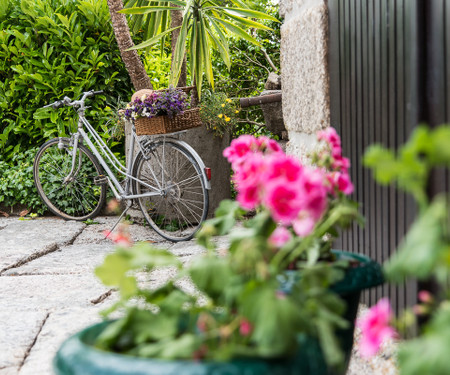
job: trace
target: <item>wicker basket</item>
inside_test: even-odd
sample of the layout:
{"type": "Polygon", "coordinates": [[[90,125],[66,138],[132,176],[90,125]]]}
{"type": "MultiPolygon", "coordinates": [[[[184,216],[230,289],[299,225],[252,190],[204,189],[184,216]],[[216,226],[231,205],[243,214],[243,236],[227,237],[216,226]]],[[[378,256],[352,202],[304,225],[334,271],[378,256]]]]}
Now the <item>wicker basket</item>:
{"type": "Polygon", "coordinates": [[[159,116],[151,118],[142,117],[135,120],[135,127],[137,136],[138,135],[166,134],[197,127],[202,125],[199,112],[199,108],[187,109],[181,114],[176,115],[171,119],[167,116],[159,116]]]}

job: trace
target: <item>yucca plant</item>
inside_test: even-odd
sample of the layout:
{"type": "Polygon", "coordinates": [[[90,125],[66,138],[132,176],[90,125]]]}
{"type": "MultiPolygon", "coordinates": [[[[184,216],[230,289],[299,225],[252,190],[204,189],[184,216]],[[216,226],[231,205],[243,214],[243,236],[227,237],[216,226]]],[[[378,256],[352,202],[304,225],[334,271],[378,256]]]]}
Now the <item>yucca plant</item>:
{"type": "MultiPolygon", "coordinates": [[[[176,29],[181,29],[175,48],[171,70],[170,83],[176,87],[179,79],[184,56],[188,54],[192,78],[195,82],[199,96],[204,73],[210,85],[214,88],[214,80],[211,56],[211,49],[216,49],[220,54],[223,60],[229,68],[231,64],[228,41],[227,37],[231,35],[248,40],[256,45],[260,45],[258,41],[246,32],[247,28],[270,30],[269,27],[252,19],[264,19],[279,22],[276,18],[259,11],[253,10],[245,3],[239,0],[231,0],[231,3],[226,3],[220,0],[160,0],[152,2],[147,6],[141,6],[124,9],[122,13],[134,15],[151,15],[146,26],[154,29],[154,35],[148,34],[150,38],[142,43],[133,47],[133,49],[145,48],[158,42],[176,29]],[[183,11],[183,20],[181,26],[168,28],[168,23],[164,21],[168,17],[170,10],[180,10],[180,6],[183,11]]],[[[133,22],[143,23],[143,19],[133,22]]]]}

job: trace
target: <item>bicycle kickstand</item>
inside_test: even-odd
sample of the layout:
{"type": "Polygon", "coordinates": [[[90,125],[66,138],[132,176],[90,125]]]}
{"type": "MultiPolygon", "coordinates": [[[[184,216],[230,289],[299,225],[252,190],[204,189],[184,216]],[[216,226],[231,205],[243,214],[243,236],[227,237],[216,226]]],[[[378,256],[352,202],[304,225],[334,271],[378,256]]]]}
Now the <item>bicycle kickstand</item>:
{"type": "MultiPolygon", "coordinates": [[[[112,233],[116,227],[120,222],[124,216],[127,212],[132,206],[133,201],[132,200],[128,200],[127,202],[127,206],[126,207],[122,213],[114,224],[110,231],[110,233],[112,233]]],[[[109,236],[105,237],[108,238],[108,237],[109,236]]]]}

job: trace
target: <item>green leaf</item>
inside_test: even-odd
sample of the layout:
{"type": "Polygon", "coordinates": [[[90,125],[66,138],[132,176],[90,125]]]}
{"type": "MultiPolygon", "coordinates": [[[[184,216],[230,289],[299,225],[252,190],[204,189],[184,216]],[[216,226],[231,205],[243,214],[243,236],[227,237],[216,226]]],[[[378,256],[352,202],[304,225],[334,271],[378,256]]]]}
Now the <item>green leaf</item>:
{"type": "Polygon", "coordinates": [[[402,282],[407,277],[416,277],[421,280],[428,279],[437,266],[441,263],[443,255],[448,251],[448,246],[443,239],[444,224],[448,214],[448,208],[447,201],[445,196],[437,196],[423,214],[414,223],[396,252],[385,265],[385,269],[388,279],[395,282],[402,282]]]}
{"type": "Polygon", "coordinates": [[[127,272],[132,269],[129,259],[126,253],[123,249],[119,249],[114,253],[107,256],[102,264],[95,269],[95,274],[102,282],[105,285],[119,288],[122,296],[124,299],[131,297],[137,291],[137,286],[135,278],[131,276],[127,276],[127,272]]]}
{"type": "Polygon", "coordinates": [[[450,126],[446,125],[445,126],[441,126],[435,129],[431,135],[431,151],[430,157],[432,165],[441,165],[445,166],[450,167],[450,126]]]}
{"type": "Polygon", "coordinates": [[[318,320],[317,325],[319,337],[322,349],[324,353],[327,363],[333,366],[339,365],[343,362],[344,356],[340,344],[337,339],[334,333],[333,326],[325,320],[321,319],[322,320],[318,320]]]}
{"type": "Polygon", "coordinates": [[[442,303],[425,327],[423,335],[413,340],[406,341],[399,346],[398,359],[401,375],[421,375],[425,374],[442,375],[447,375],[449,368],[448,347],[450,343],[450,303],[447,301],[442,303]]]}
{"type": "Polygon", "coordinates": [[[163,10],[178,10],[180,9],[176,7],[162,6],[148,6],[144,7],[130,8],[123,9],[117,13],[130,14],[146,14],[163,10]]]}
{"type": "Polygon", "coordinates": [[[233,33],[237,36],[242,38],[258,46],[262,45],[255,39],[247,33],[241,28],[228,21],[223,19],[214,18],[218,23],[220,23],[227,29],[233,33]]]}
{"type": "Polygon", "coordinates": [[[6,16],[9,6],[9,0],[4,0],[0,1],[0,19],[6,16]]]}
{"type": "Polygon", "coordinates": [[[269,27],[263,24],[253,21],[252,20],[243,18],[233,14],[231,11],[229,15],[228,13],[228,17],[238,22],[247,27],[252,28],[260,29],[265,30],[274,30],[269,27]]]}
{"type": "Polygon", "coordinates": [[[128,49],[126,50],[128,51],[132,50],[141,49],[149,46],[154,44],[167,34],[171,33],[172,31],[177,29],[181,27],[174,27],[159,34],[139,44],[128,49]]]}
{"type": "Polygon", "coordinates": [[[181,69],[183,63],[186,46],[186,40],[188,29],[188,25],[191,15],[183,18],[183,21],[181,26],[180,33],[178,37],[173,56],[170,79],[170,83],[174,86],[176,86],[180,77],[181,69]]]}
{"type": "MultiPolygon", "coordinates": [[[[200,16],[200,23],[199,21],[200,28],[200,32],[199,37],[202,43],[201,44],[203,56],[205,71],[207,79],[213,89],[214,89],[214,79],[213,75],[211,58],[210,53],[210,46],[208,42],[208,38],[206,30],[204,18],[200,16]]],[[[201,87],[201,84],[198,85],[201,87]]]]}
{"type": "Polygon", "coordinates": [[[190,333],[186,333],[177,338],[166,345],[160,353],[160,358],[165,359],[175,359],[177,358],[192,359],[192,353],[200,347],[201,343],[200,337],[190,333]]]}
{"type": "Polygon", "coordinates": [[[147,243],[143,242],[135,245],[130,251],[129,257],[129,261],[130,267],[134,269],[146,267],[147,269],[151,269],[157,267],[162,267],[173,266],[180,267],[181,263],[178,258],[166,250],[156,248],[147,243]]]}
{"type": "Polygon", "coordinates": [[[140,345],[136,350],[130,352],[130,354],[137,355],[144,357],[166,359],[166,360],[181,359],[192,359],[192,353],[199,348],[201,344],[200,337],[190,333],[186,333],[175,339],[140,345]]]}
{"type": "Polygon", "coordinates": [[[206,255],[198,257],[192,264],[188,270],[193,282],[199,290],[203,291],[210,297],[214,299],[220,296],[224,288],[226,288],[231,276],[231,271],[227,262],[223,259],[218,257],[214,254],[206,254],[206,255]]]}
{"type": "Polygon", "coordinates": [[[386,149],[380,145],[371,145],[366,151],[363,160],[365,166],[373,169],[375,178],[378,183],[385,184],[389,184],[397,175],[399,171],[399,166],[392,151],[386,149]]]}
{"type": "Polygon", "coordinates": [[[33,117],[33,118],[38,120],[41,119],[45,119],[50,118],[50,111],[52,111],[48,108],[40,108],[34,112],[33,117]]]}
{"type": "Polygon", "coordinates": [[[57,13],[56,14],[56,15],[64,26],[69,29],[70,28],[70,24],[69,19],[65,16],[61,14],[57,13]]]}
{"type": "Polygon", "coordinates": [[[242,305],[242,315],[252,323],[253,327],[253,331],[251,335],[251,341],[257,346],[258,354],[263,357],[275,357],[281,355],[285,355],[290,352],[295,352],[296,346],[296,338],[298,330],[304,323],[300,309],[293,302],[290,298],[278,298],[277,293],[278,285],[258,285],[254,287],[250,287],[242,294],[240,298],[242,305]]]}
{"type": "Polygon", "coordinates": [[[276,18],[272,16],[265,13],[249,9],[239,8],[224,8],[225,12],[231,14],[235,14],[247,17],[253,18],[270,20],[279,23],[280,21],[276,18]]]}

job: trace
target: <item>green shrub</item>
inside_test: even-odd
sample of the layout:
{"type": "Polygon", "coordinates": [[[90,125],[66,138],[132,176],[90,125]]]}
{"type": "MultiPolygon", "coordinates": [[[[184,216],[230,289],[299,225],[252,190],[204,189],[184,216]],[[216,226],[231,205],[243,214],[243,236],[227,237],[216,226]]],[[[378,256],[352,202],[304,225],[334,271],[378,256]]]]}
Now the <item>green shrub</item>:
{"type": "MultiPolygon", "coordinates": [[[[111,102],[119,97],[128,99],[131,91],[130,81],[117,48],[109,18],[109,11],[105,0],[88,0],[84,1],[64,0],[10,0],[4,2],[0,10],[0,150],[5,156],[5,160],[11,159],[15,153],[42,144],[45,140],[58,136],[65,136],[76,127],[74,110],[70,108],[65,108],[54,111],[42,112],[37,116],[33,116],[36,110],[44,105],[66,96],[77,98],[84,90],[105,90],[105,94],[90,100],[87,114],[94,124],[105,122],[108,115],[104,108],[111,102]]],[[[97,129],[106,138],[108,133],[98,125],[97,129]]]]}
{"type": "Polygon", "coordinates": [[[202,121],[206,127],[213,131],[214,135],[221,136],[226,133],[232,133],[232,132],[236,125],[239,111],[236,102],[227,97],[225,93],[221,92],[212,92],[206,89],[203,93],[202,100],[200,104],[200,114],[202,121]]]}
{"type": "Polygon", "coordinates": [[[33,160],[38,148],[36,147],[23,152],[19,152],[13,155],[7,163],[0,154],[0,203],[8,207],[13,207],[19,204],[27,206],[32,212],[41,214],[46,211],[46,207],[41,200],[34,185],[33,176],[33,160]]]}

